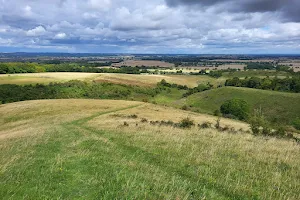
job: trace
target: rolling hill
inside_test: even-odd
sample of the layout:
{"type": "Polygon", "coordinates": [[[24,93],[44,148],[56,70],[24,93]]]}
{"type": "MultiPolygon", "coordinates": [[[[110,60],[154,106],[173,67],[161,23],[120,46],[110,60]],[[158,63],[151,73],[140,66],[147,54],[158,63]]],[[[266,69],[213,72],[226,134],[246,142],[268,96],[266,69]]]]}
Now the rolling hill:
{"type": "Polygon", "coordinates": [[[233,129],[229,131],[219,132],[212,128],[200,129],[196,126],[189,129],[185,129],[169,126],[167,121],[179,122],[183,118],[188,117],[196,123],[210,122],[215,123],[216,117],[140,102],[113,100],[43,100],[29,101],[0,105],[0,196],[5,199],[139,199],[300,199],[299,192],[300,148],[294,141],[281,139],[256,137],[248,133],[249,126],[244,123],[227,119],[221,119],[221,126],[229,125],[233,129]],[[153,121],[165,121],[159,124],[153,121]]]}
{"type": "Polygon", "coordinates": [[[300,94],[296,93],[292,93],[272,91],[253,89],[248,88],[228,87],[224,87],[194,94],[190,96],[186,99],[186,104],[192,107],[193,110],[205,113],[213,114],[214,111],[220,108],[221,105],[227,100],[235,98],[238,98],[246,100],[252,108],[262,108],[263,112],[268,119],[275,123],[282,123],[280,122],[288,123],[300,116],[300,94]]]}

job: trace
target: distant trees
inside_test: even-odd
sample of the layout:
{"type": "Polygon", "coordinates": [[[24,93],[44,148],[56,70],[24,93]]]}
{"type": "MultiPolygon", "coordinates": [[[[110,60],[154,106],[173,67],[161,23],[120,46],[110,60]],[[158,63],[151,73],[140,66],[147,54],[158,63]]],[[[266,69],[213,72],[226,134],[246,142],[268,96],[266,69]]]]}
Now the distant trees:
{"type": "Polygon", "coordinates": [[[210,71],[210,73],[208,75],[215,78],[220,78],[222,76],[223,72],[220,70],[216,70],[218,71],[210,71]]]}
{"type": "Polygon", "coordinates": [[[213,85],[209,83],[205,84],[207,85],[203,84],[199,84],[198,86],[193,88],[189,88],[187,92],[184,94],[183,93],[183,97],[186,97],[191,95],[195,93],[201,92],[212,89],[213,87],[213,85]]]}
{"type": "Polygon", "coordinates": [[[225,86],[244,87],[260,89],[267,90],[282,91],[299,93],[300,91],[300,77],[294,76],[296,77],[280,79],[278,78],[272,78],[272,79],[268,77],[264,78],[253,77],[244,79],[239,79],[238,77],[234,77],[234,78],[226,80],[225,85],[225,86]]]}
{"type": "Polygon", "coordinates": [[[266,62],[250,62],[249,64],[248,62],[246,69],[257,69],[259,70],[266,69],[270,70],[275,69],[275,68],[274,64],[266,62]]]}
{"type": "Polygon", "coordinates": [[[117,73],[134,74],[147,73],[148,71],[146,68],[142,67],[131,67],[123,66],[119,68],[97,68],[95,63],[89,64],[87,64],[84,66],[79,63],[68,63],[48,64],[30,63],[24,62],[26,63],[16,62],[13,62],[9,63],[0,63],[0,74],[7,74],[24,73],[28,73],[51,72],[77,72],[100,73],[117,73]]]}
{"type": "Polygon", "coordinates": [[[161,81],[157,83],[157,84],[158,87],[162,86],[163,87],[176,88],[182,90],[187,90],[189,89],[188,86],[184,85],[181,85],[173,83],[169,83],[164,79],[161,80],[161,81]]]}
{"type": "Polygon", "coordinates": [[[42,99],[57,99],[80,98],[103,99],[128,99],[132,95],[137,94],[141,99],[146,98],[144,99],[154,96],[161,91],[156,88],[144,88],[136,86],[120,85],[108,83],[89,83],[73,80],[75,81],[71,81],[63,83],[51,83],[48,85],[39,84],[33,85],[16,85],[8,84],[0,85],[0,101],[3,103],[8,103],[12,102],[29,100],[42,99]]]}

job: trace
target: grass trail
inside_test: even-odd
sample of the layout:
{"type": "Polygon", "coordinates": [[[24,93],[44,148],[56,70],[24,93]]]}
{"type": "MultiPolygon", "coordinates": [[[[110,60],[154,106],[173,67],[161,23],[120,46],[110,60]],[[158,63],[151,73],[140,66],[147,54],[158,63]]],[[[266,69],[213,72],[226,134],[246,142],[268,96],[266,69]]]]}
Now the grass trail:
{"type": "MultiPolygon", "coordinates": [[[[113,130],[105,129],[101,126],[92,126],[90,121],[99,120],[104,121],[114,114],[129,113],[133,110],[140,109],[146,111],[142,103],[120,108],[111,108],[68,121],[63,121],[49,129],[45,134],[22,138],[6,140],[0,148],[1,152],[12,155],[11,162],[0,172],[0,196],[4,199],[299,199],[298,190],[299,186],[299,160],[296,155],[299,151],[299,147],[292,147],[293,143],[288,141],[274,140],[269,141],[247,135],[220,133],[209,130],[198,133],[191,130],[172,129],[168,128],[135,126],[135,122],[129,122],[131,126],[117,128],[113,130]]],[[[157,115],[161,114],[167,110],[157,111],[157,115]]],[[[115,122],[115,127],[119,124],[122,120],[115,122]]]]}

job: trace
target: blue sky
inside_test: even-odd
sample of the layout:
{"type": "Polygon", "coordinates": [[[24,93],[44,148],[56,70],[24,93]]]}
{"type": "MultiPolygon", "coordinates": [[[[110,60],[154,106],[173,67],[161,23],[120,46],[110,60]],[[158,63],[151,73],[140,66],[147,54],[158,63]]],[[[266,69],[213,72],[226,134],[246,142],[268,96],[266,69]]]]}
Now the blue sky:
{"type": "Polygon", "coordinates": [[[0,0],[0,52],[51,52],[126,53],[188,53],[203,54],[210,53],[214,54],[255,53],[287,54],[300,53],[300,4],[300,0],[153,0],[149,1],[143,0],[0,0]]]}

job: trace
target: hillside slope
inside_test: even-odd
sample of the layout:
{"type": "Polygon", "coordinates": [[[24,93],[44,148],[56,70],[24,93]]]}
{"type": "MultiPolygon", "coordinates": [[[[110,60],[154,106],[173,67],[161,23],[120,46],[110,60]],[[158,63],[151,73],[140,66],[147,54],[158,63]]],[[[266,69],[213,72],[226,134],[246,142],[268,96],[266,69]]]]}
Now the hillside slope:
{"type": "Polygon", "coordinates": [[[31,101],[0,105],[0,196],[4,199],[300,199],[299,195],[300,147],[291,140],[255,137],[248,133],[236,131],[240,129],[247,130],[248,125],[240,122],[227,119],[221,119],[221,126],[229,125],[237,129],[230,132],[219,132],[214,129],[200,129],[196,127],[189,129],[176,128],[163,124],[149,123],[153,121],[170,120],[177,122],[185,117],[189,117],[197,123],[210,122],[215,122],[215,117],[145,103],[137,102],[106,100],[53,100],[31,101]]]}
{"type": "Polygon", "coordinates": [[[206,113],[213,114],[214,111],[220,108],[221,105],[227,100],[234,98],[238,98],[246,100],[250,104],[252,108],[261,108],[268,119],[274,122],[279,123],[277,122],[291,123],[291,121],[297,117],[300,117],[300,94],[296,93],[292,93],[272,91],[253,89],[248,88],[228,87],[224,87],[195,94],[188,97],[186,101],[187,105],[192,106],[194,110],[206,113]]]}

